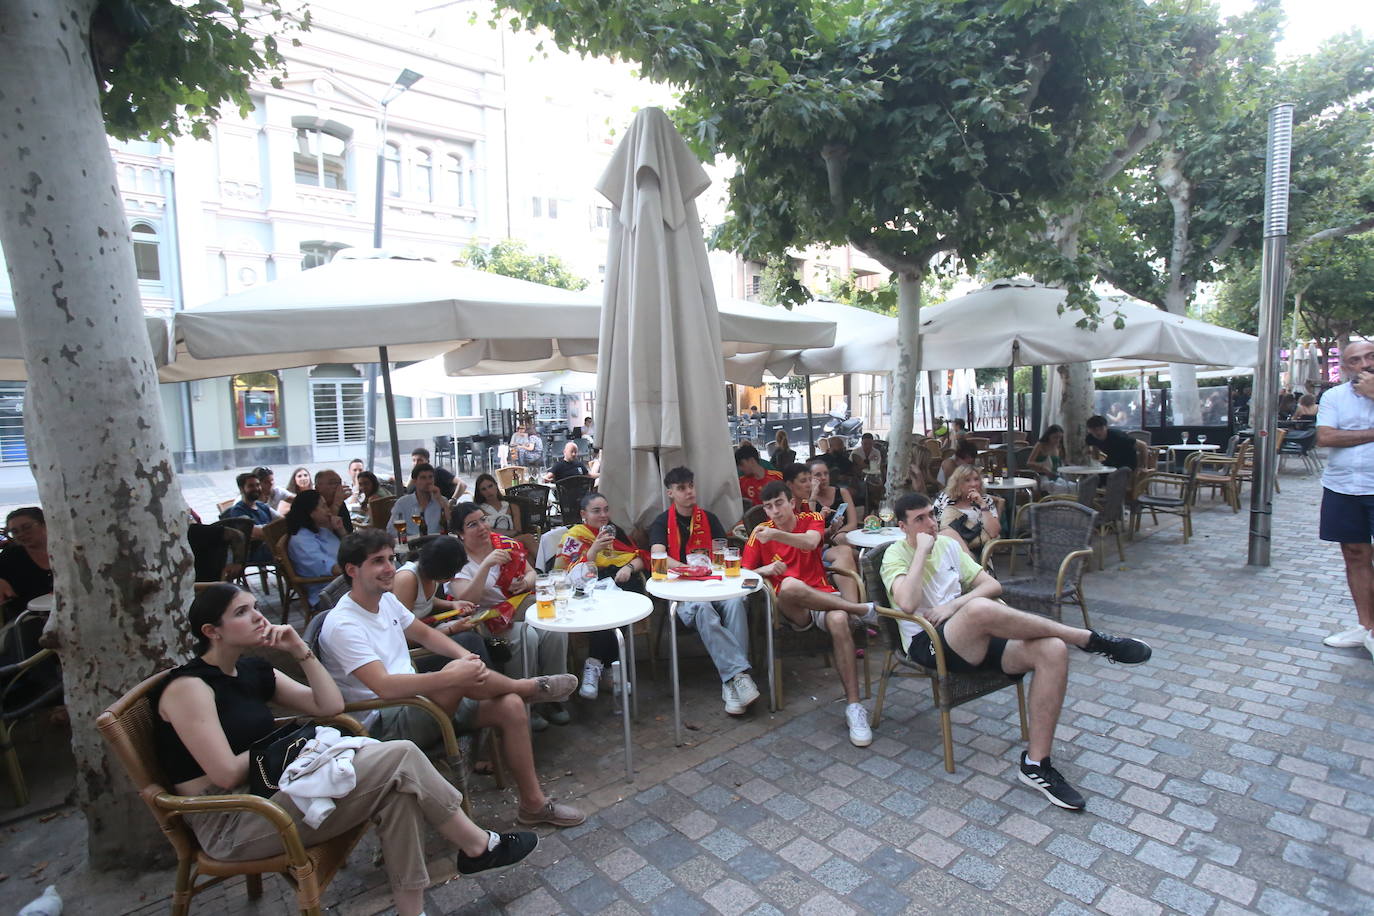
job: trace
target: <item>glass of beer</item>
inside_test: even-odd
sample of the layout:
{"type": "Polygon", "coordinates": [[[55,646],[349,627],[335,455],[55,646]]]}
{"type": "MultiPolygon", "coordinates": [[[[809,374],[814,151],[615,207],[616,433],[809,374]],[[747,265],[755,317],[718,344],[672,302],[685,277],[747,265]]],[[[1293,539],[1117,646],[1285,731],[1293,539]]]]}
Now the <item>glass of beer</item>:
{"type": "Polygon", "coordinates": [[[395,521],[394,526],[397,537],[397,542],[401,544],[407,543],[407,524],[403,521],[395,521]]]}
{"type": "Polygon", "coordinates": [[[556,612],[559,617],[565,617],[569,612],[573,587],[569,577],[565,574],[560,573],[553,576],[553,584],[556,612]]]}
{"type": "Polygon", "coordinates": [[[663,580],[667,578],[668,560],[668,555],[665,549],[664,551],[654,551],[651,558],[651,571],[652,579],[657,580],[663,580]]]}
{"type": "Polygon", "coordinates": [[[543,620],[554,619],[556,615],[556,605],[555,590],[553,580],[548,577],[541,577],[536,580],[535,589],[537,609],[537,618],[543,620]]]}
{"type": "Polygon", "coordinates": [[[724,555],[728,542],[723,538],[717,538],[712,541],[712,564],[717,572],[723,571],[725,562],[724,555]]]}
{"type": "Polygon", "coordinates": [[[724,558],[724,576],[732,578],[741,576],[741,557],[739,548],[732,547],[728,547],[723,550],[724,558]]]}

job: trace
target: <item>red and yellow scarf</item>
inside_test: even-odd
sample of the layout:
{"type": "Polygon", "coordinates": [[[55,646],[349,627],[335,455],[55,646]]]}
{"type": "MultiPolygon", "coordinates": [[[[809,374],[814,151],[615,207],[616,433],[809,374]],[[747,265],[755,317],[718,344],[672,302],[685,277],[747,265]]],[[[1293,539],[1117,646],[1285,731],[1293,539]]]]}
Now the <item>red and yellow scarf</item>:
{"type": "Polygon", "coordinates": [[[504,549],[510,552],[512,558],[500,567],[496,583],[499,590],[506,596],[506,600],[494,606],[501,616],[487,621],[488,630],[494,634],[509,629],[515,613],[530,592],[511,593],[515,583],[523,578],[527,562],[528,551],[522,543],[493,532],[490,536],[493,549],[504,549]]]}
{"type": "Polygon", "coordinates": [[[685,550],[682,542],[676,507],[669,507],[670,519],[667,525],[668,555],[677,562],[685,562],[687,555],[694,551],[710,552],[712,545],[711,529],[706,511],[698,505],[693,507],[685,550]]]}
{"type": "MultiPolygon", "coordinates": [[[[578,524],[569,529],[560,545],[559,553],[568,568],[585,561],[590,547],[600,529],[595,529],[583,524],[578,524]]],[[[647,555],[632,544],[615,537],[609,549],[601,551],[597,557],[595,565],[600,568],[609,567],[623,567],[629,564],[638,556],[642,558],[645,566],[650,562],[647,555]]]]}

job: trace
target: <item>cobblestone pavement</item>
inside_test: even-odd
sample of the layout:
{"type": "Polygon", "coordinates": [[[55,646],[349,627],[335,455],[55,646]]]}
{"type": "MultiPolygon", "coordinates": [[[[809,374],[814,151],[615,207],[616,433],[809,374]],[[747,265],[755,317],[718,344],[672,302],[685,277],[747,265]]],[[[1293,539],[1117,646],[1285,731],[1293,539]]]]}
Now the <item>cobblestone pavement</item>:
{"type": "MultiPolygon", "coordinates": [[[[597,813],[580,828],[547,834],[527,866],[490,879],[449,881],[428,891],[427,913],[842,913],[1227,914],[1374,913],[1374,704],[1374,666],[1364,650],[1326,650],[1319,638],[1353,617],[1337,549],[1315,540],[1319,482],[1284,472],[1274,518],[1273,567],[1245,566],[1247,516],[1206,500],[1195,516],[1196,537],[1184,547],[1176,519],[1145,528],[1120,561],[1090,575],[1086,585],[1094,626],[1147,639],[1156,651],[1150,664],[1126,669],[1074,652],[1068,698],[1057,737],[1054,762],[1090,799],[1085,813],[1058,810],[1016,781],[1014,763],[1020,744],[1013,693],[1005,690],[955,711],[956,773],[943,772],[938,725],[923,682],[894,684],[873,746],[857,750],[846,741],[838,684],[818,661],[789,661],[788,708],[735,723],[721,713],[702,659],[686,662],[691,746],[674,749],[663,682],[642,671],[645,712],[635,732],[641,770],[631,786],[620,771],[618,725],[603,699],[555,741],[540,739],[540,765],[558,795],[575,798],[597,813]]],[[[363,847],[326,898],[339,913],[373,913],[388,907],[383,880],[363,847]]],[[[237,881],[203,905],[213,912],[276,912],[286,905],[285,884],[269,878],[263,905],[248,906],[237,881]]],[[[163,912],[171,871],[143,877],[123,891],[121,911],[163,912]]],[[[478,786],[478,818],[500,829],[514,810],[508,794],[478,786]]],[[[20,831],[0,841],[0,856],[16,851],[20,831]]],[[[434,860],[434,876],[452,874],[451,861],[434,860]]]]}

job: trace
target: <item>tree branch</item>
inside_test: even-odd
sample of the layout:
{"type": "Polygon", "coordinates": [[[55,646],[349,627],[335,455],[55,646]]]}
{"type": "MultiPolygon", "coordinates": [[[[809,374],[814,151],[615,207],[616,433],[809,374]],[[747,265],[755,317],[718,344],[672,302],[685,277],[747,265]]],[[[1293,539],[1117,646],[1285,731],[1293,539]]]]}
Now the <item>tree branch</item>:
{"type": "Polygon", "coordinates": [[[1226,232],[1208,251],[1207,258],[1208,262],[1220,259],[1235,243],[1243,230],[1243,226],[1238,224],[1228,228],[1226,232]]]}
{"type": "Polygon", "coordinates": [[[1312,234],[1292,245],[1289,250],[1295,254],[1308,246],[1329,240],[1357,235],[1374,229],[1374,215],[1364,219],[1341,226],[1331,227],[1312,234]]]}
{"type": "Polygon", "coordinates": [[[1166,306],[1153,291],[1135,282],[1125,275],[1119,272],[1104,260],[1099,257],[1094,259],[1098,274],[1102,279],[1136,299],[1154,305],[1163,310],[1166,306]]]}

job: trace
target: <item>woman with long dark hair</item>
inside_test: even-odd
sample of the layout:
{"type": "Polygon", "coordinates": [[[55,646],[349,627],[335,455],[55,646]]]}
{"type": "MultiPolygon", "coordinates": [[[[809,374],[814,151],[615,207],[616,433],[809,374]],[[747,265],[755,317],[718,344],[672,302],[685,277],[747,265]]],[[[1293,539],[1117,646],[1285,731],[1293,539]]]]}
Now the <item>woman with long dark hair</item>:
{"type": "MultiPolygon", "coordinates": [[[[183,796],[247,791],[250,746],[276,729],[270,702],[310,717],[339,714],[345,705],[336,684],[293,627],[272,625],[258,612],[252,594],[232,583],[216,583],[198,594],[187,613],[197,658],[170,672],[148,699],[156,713],[153,738],[157,755],[173,792],[183,796]],[[290,654],[300,665],[307,682],[302,684],[246,651],[270,647],[290,654]]],[[[270,798],[292,816],[304,845],[316,845],[368,821],[375,822],[396,910],[400,916],[415,916],[423,912],[423,891],[431,883],[425,865],[427,824],[459,850],[457,865],[461,875],[511,867],[535,849],[538,836],[529,832],[498,834],[477,827],[461,809],[461,795],[439,774],[422,752],[410,741],[387,741],[358,747],[352,760],[357,786],[336,800],[336,808],[316,827],[307,826],[302,812],[286,793],[278,791],[270,798]]],[[[268,857],[282,853],[281,836],[267,820],[247,812],[236,811],[212,814],[188,814],[184,818],[208,856],[234,861],[268,857]]]]}
{"type": "Polygon", "coordinates": [[[521,530],[521,521],[519,517],[519,508],[506,500],[495,478],[489,472],[478,475],[474,484],[474,502],[483,512],[489,526],[493,531],[514,534],[521,530]]]}
{"type": "MultiPolygon", "coordinates": [[[[341,572],[337,559],[340,541],[331,524],[335,518],[319,490],[311,489],[299,493],[291,504],[286,516],[287,536],[287,553],[297,574],[303,577],[338,576],[341,572]]],[[[313,583],[306,586],[308,603],[314,608],[320,593],[327,583],[313,583]]]]}

